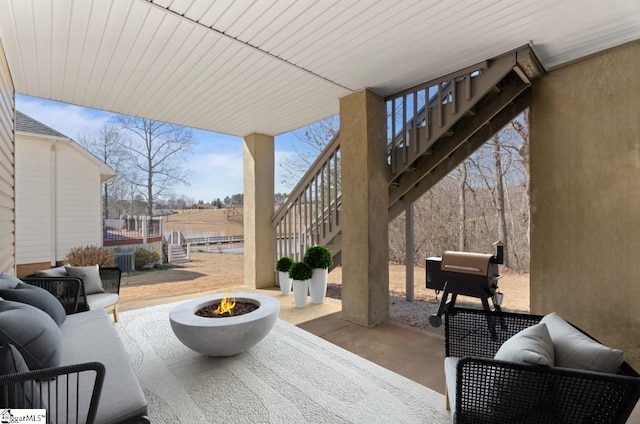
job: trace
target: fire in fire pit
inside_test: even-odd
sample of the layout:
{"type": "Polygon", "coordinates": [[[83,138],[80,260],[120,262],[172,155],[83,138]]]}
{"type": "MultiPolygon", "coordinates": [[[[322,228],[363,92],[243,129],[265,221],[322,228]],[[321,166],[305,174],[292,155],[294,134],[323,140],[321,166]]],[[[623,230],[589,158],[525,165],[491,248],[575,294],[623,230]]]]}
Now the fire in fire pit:
{"type": "Polygon", "coordinates": [[[229,299],[225,293],[225,297],[222,298],[220,302],[204,306],[194,313],[198,316],[212,318],[220,318],[243,315],[255,311],[259,306],[253,303],[237,301],[237,303],[235,298],[229,299]]]}

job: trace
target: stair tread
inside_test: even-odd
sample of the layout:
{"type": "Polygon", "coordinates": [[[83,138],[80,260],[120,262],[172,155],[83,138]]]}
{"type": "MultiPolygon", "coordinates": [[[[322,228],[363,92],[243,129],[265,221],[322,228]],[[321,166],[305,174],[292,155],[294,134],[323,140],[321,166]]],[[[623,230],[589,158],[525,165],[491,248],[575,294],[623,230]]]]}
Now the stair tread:
{"type": "Polygon", "coordinates": [[[185,250],[182,245],[175,243],[168,243],[167,245],[170,252],[171,261],[169,262],[174,264],[191,262],[187,255],[185,250]]]}

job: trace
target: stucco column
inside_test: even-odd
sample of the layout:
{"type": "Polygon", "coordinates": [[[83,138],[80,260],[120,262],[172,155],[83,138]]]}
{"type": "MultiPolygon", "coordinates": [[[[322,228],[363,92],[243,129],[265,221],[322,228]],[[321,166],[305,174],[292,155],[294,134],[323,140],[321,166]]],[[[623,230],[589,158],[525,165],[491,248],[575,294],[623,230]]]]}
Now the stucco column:
{"type": "Polygon", "coordinates": [[[342,304],[343,318],[351,322],[369,327],[386,321],[389,316],[388,230],[388,190],[386,162],[385,106],[384,99],[367,88],[340,99],[340,132],[342,159],[341,173],[342,183],[342,304]]]}
{"type": "Polygon", "coordinates": [[[266,288],[275,286],[275,234],[271,223],[271,219],[274,209],[274,136],[254,133],[245,137],[243,148],[244,177],[244,280],[246,285],[255,288],[266,288]]]}

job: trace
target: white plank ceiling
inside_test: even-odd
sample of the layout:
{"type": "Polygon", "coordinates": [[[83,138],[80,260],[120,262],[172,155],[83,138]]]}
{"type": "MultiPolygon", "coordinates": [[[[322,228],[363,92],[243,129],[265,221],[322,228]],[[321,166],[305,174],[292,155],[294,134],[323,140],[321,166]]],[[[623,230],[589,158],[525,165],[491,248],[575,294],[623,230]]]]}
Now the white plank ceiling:
{"type": "Polygon", "coordinates": [[[530,43],[542,64],[548,69],[640,37],[640,0],[220,0],[0,0],[0,35],[18,93],[241,136],[256,132],[276,135],[338,113],[338,98],[365,87],[387,95],[530,43]]]}

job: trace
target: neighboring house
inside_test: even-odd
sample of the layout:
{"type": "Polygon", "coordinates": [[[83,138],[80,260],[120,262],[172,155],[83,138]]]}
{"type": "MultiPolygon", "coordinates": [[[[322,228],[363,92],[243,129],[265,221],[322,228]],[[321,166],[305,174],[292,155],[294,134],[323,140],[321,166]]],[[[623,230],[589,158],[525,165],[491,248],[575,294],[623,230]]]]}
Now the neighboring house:
{"type": "Polygon", "coordinates": [[[26,275],[36,270],[48,267],[63,259],[71,248],[88,245],[102,246],[103,238],[101,184],[116,175],[115,171],[68,137],[16,110],[15,132],[16,136],[15,151],[16,246],[17,276],[26,275]]]}
{"type": "Polygon", "coordinates": [[[192,209],[218,209],[217,205],[210,204],[208,203],[199,202],[192,205],[192,209]]]}

